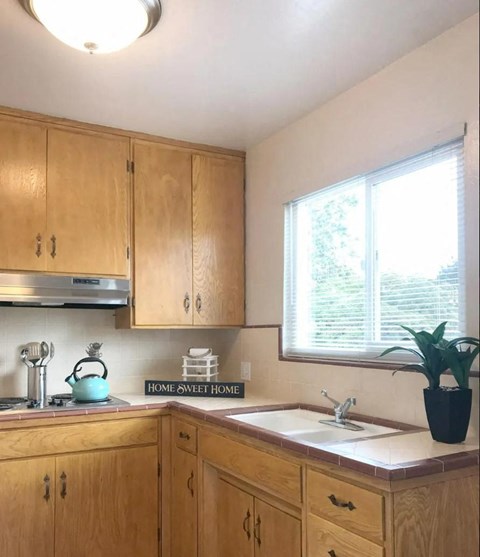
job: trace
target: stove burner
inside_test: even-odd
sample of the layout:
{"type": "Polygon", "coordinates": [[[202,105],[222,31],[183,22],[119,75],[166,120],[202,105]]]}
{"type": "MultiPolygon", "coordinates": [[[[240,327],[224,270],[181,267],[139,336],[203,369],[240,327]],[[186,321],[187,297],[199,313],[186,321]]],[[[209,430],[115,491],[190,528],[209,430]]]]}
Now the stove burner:
{"type": "Polygon", "coordinates": [[[72,394],[70,393],[59,393],[61,394],[56,394],[51,396],[51,399],[60,400],[71,400],[72,398],[72,394]]]}
{"type": "Polygon", "coordinates": [[[75,404],[92,404],[106,403],[111,401],[112,399],[109,397],[103,399],[92,401],[85,401],[74,399],[72,399],[72,403],[75,404]]]}
{"type": "Polygon", "coordinates": [[[9,410],[13,408],[13,406],[12,405],[0,403],[0,411],[9,410]]]}
{"type": "MultiPolygon", "coordinates": [[[[22,397],[4,397],[0,398],[0,405],[13,405],[22,403],[26,401],[26,399],[22,397]]],[[[2,408],[5,409],[7,408],[2,408]]]]}

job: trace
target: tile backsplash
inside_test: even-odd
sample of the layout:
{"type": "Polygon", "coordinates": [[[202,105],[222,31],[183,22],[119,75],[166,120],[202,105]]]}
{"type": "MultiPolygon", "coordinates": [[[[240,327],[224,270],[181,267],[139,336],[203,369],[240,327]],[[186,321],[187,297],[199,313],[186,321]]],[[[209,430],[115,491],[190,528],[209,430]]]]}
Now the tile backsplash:
{"type": "MultiPolygon", "coordinates": [[[[70,392],[70,388],[64,381],[77,361],[86,356],[85,349],[90,342],[102,342],[102,357],[109,371],[108,379],[113,393],[143,393],[145,379],[166,379],[181,380],[182,357],[189,346],[210,347],[219,355],[220,380],[240,380],[240,361],[251,362],[252,380],[246,384],[246,393],[272,399],[326,405],[330,404],[319,393],[325,387],[333,398],[344,399],[349,396],[357,397],[356,412],[427,427],[423,399],[424,377],[415,373],[398,373],[393,377],[391,371],[278,361],[278,328],[168,330],[116,330],[114,324],[114,312],[110,310],[15,308],[0,308],[0,396],[22,396],[26,394],[27,370],[19,358],[21,347],[27,342],[44,340],[55,344],[55,357],[48,366],[47,379],[47,393],[70,392]]],[[[473,402],[470,434],[478,436],[479,394],[479,378],[471,380],[473,402]]],[[[449,385],[455,384],[451,377],[444,376],[441,383],[449,385]]]]}
{"type": "MultiPolygon", "coordinates": [[[[110,310],[57,309],[0,307],[0,396],[25,396],[27,387],[27,370],[19,358],[22,346],[28,342],[44,340],[55,344],[55,356],[47,368],[47,393],[71,392],[64,380],[70,374],[76,362],[87,356],[85,349],[90,342],[102,342],[102,359],[107,366],[109,372],[108,379],[113,393],[143,393],[145,379],[181,379],[182,356],[190,346],[211,347],[219,357],[221,378],[226,379],[236,374],[240,366],[240,353],[235,350],[236,337],[241,333],[238,329],[206,330],[115,330],[114,312],[110,310]]],[[[85,372],[96,372],[92,365],[86,364],[85,372]]]]}
{"type": "MultiPolygon", "coordinates": [[[[391,371],[386,370],[278,361],[278,327],[270,328],[249,328],[243,329],[237,341],[240,345],[241,360],[251,362],[251,371],[252,381],[248,384],[247,391],[258,396],[266,396],[284,401],[298,401],[326,406],[331,405],[319,392],[325,388],[334,399],[341,400],[354,395],[358,404],[352,410],[362,414],[390,419],[421,426],[428,427],[424,408],[423,389],[427,384],[423,375],[416,373],[399,372],[393,376],[391,371]]],[[[471,378],[470,385],[473,393],[472,410],[469,434],[478,437],[479,431],[479,378],[471,378]]],[[[442,384],[452,386],[456,384],[451,376],[443,375],[442,384]]]]}

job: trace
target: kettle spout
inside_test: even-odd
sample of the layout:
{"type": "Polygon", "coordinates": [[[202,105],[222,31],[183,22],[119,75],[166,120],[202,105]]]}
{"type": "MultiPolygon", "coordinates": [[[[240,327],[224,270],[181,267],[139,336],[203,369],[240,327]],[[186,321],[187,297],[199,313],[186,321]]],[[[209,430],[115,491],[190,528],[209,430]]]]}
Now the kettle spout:
{"type": "Polygon", "coordinates": [[[78,380],[75,373],[73,371],[73,373],[65,378],[65,380],[69,385],[73,387],[78,380]]]}

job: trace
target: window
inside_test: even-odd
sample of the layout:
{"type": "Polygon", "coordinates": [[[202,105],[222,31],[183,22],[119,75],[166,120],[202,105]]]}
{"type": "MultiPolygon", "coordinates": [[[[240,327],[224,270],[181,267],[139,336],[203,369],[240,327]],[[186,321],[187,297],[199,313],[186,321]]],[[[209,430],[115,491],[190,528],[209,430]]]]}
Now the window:
{"type": "Polygon", "coordinates": [[[383,349],[401,341],[405,335],[399,324],[418,329],[433,330],[441,321],[448,321],[446,338],[465,334],[464,258],[463,249],[464,212],[463,195],[463,138],[366,175],[349,180],[288,203],[285,208],[285,260],[283,349],[285,356],[371,360],[380,354],[383,349]]]}

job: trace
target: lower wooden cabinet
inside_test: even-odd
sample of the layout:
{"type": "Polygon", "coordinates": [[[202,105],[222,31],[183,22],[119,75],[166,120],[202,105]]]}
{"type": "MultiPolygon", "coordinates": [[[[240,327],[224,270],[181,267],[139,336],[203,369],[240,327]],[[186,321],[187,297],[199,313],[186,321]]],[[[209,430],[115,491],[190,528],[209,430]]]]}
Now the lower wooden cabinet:
{"type": "Polygon", "coordinates": [[[159,557],[159,471],[158,418],[129,419],[67,424],[53,426],[0,431],[0,557],[159,557]]]}
{"type": "Polygon", "coordinates": [[[0,555],[6,557],[54,557],[54,516],[55,494],[54,490],[55,476],[55,458],[37,458],[16,461],[0,462],[0,555]]]}
{"type": "Polygon", "coordinates": [[[58,457],[56,463],[57,479],[55,514],[55,555],[63,557],[131,557],[135,555],[150,557],[158,556],[158,464],[158,449],[154,446],[121,449],[58,457]]]}
{"type": "Polygon", "coordinates": [[[197,457],[187,451],[174,447],[172,451],[172,489],[171,518],[172,530],[171,534],[172,546],[172,557],[197,557],[197,521],[198,517],[197,502],[197,457]]]}
{"type": "Polygon", "coordinates": [[[253,557],[301,557],[301,521],[297,518],[232,485],[224,480],[219,480],[218,493],[218,556],[253,557]]]}

